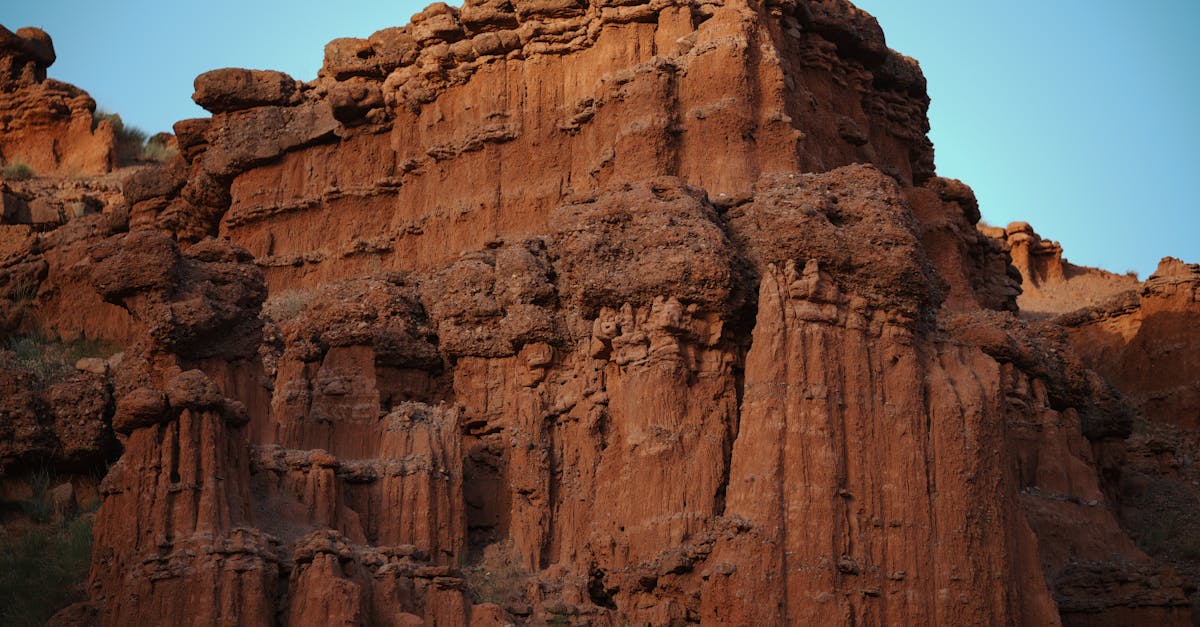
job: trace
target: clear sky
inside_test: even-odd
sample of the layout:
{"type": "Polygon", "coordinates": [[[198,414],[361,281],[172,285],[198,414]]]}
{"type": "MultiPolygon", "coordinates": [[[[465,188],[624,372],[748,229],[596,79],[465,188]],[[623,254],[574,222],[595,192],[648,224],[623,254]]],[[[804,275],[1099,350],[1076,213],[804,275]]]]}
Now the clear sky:
{"type": "MultiPolygon", "coordinates": [[[[1161,256],[1172,255],[1200,263],[1200,59],[1200,0],[1150,0],[1134,3],[1111,0],[858,0],[857,4],[878,17],[892,47],[922,61],[933,102],[931,117],[939,173],[965,181],[976,189],[986,221],[1001,225],[1013,220],[1028,220],[1045,237],[1060,240],[1072,262],[1149,275],[1161,256]]],[[[59,58],[49,75],[87,89],[103,107],[151,133],[168,129],[175,120],[206,115],[190,101],[194,76],[217,67],[280,69],[306,81],[315,77],[327,41],[340,36],[364,37],[381,28],[403,24],[426,3],[409,0],[331,2],[327,0],[118,0],[102,3],[79,0],[0,0],[0,22],[11,29],[27,25],[43,27],[54,39],[59,58]]]]}

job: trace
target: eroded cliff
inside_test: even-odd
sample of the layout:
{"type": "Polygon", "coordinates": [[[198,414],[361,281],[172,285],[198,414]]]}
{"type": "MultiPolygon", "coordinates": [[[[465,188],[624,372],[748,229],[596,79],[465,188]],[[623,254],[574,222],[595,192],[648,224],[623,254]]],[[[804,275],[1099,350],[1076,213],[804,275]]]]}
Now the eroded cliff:
{"type": "MultiPolygon", "coordinates": [[[[58,622],[328,625],[657,624],[1190,624],[1184,579],[1131,540],[1123,470],[1136,416],[1157,418],[1154,402],[1083,349],[1089,323],[1020,319],[1017,300],[1033,266],[1012,235],[978,232],[979,206],[967,185],[935,176],[923,76],[916,62],[888,49],[876,20],[846,2],[488,2],[430,6],[406,26],[330,43],[319,78],[304,84],[278,72],[224,68],[197,77],[195,100],[214,115],[175,125],[181,155],[166,165],[126,172],[117,191],[51,225],[5,222],[0,272],[5,332],[119,341],[120,354],[87,362],[68,391],[6,399],[4,409],[30,425],[3,462],[18,477],[56,429],[43,410],[101,393],[85,420],[94,443],[119,441],[122,452],[101,483],[88,600],[59,614],[58,622]]],[[[1177,384],[1172,407],[1198,407],[1177,384]]],[[[1182,323],[1164,331],[1195,339],[1182,323]]]]}

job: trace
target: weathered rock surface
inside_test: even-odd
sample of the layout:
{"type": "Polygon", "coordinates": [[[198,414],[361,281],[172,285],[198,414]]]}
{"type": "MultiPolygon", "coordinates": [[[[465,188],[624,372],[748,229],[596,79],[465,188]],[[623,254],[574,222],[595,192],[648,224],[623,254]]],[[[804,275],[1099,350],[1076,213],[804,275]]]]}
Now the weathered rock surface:
{"type": "Polygon", "coordinates": [[[236,97],[256,106],[217,114],[206,130],[180,142],[196,171],[183,195],[204,214],[221,216],[219,232],[246,246],[264,266],[271,285],[296,288],[372,270],[432,269],[452,262],[459,253],[552,230],[548,219],[570,190],[583,196],[613,185],[668,175],[717,195],[743,196],[764,173],[826,170],[856,162],[873,162],[906,184],[921,184],[933,175],[923,81],[914,61],[887,50],[875,21],[864,14],[840,23],[851,9],[833,4],[818,17],[805,6],[606,4],[525,5],[469,3],[460,10],[443,6],[417,16],[410,26],[382,30],[366,40],[338,40],[328,45],[322,76],[281,105],[264,106],[253,81],[236,97]]]}
{"type": "Polygon", "coordinates": [[[296,81],[282,72],[228,68],[206,72],[195,79],[195,93],[192,98],[197,104],[214,113],[220,113],[251,108],[258,106],[287,105],[296,91],[296,81]]]}
{"type": "MultiPolygon", "coordinates": [[[[84,459],[104,434],[124,448],[102,484],[88,602],[58,615],[61,622],[294,625],[706,624],[1189,625],[1197,563],[1163,556],[1179,542],[1149,546],[1147,520],[1168,510],[1163,493],[1196,497],[1185,439],[1174,438],[1168,462],[1145,423],[1192,429],[1199,402],[1190,373],[1146,379],[1146,358],[1180,373],[1196,372],[1195,269],[1173,261],[1125,301],[1050,319],[1126,289],[1123,278],[1073,267],[1026,225],[978,231],[979,206],[966,184],[934,175],[924,80],[916,62],[888,49],[876,20],[843,0],[672,3],[472,0],[460,8],[434,3],[403,26],[329,43],[318,79],[302,84],[279,72],[223,68],[197,77],[195,100],[214,116],[175,124],[179,158],[126,173],[92,213],[45,220],[43,187],[6,186],[0,245],[0,328],[120,341],[125,350],[46,394],[23,391],[25,373],[0,371],[12,393],[0,410],[0,455],[14,468],[54,446],[84,459]]],[[[18,41],[22,64],[13,81],[38,78],[39,38],[18,41]]]]}
{"type": "MultiPolygon", "coordinates": [[[[987,233],[996,241],[1003,237],[1026,284],[1020,299],[1024,316],[1045,319],[1044,328],[1060,336],[1053,350],[1058,355],[1075,355],[1076,365],[1054,368],[1070,377],[1083,366],[1120,392],[1120,404],[1080,411],[1085,433],[1093,442],[1102,477],[1110,478],[1102,487],[1114,505],[1120,520],[1140,549],[1178,570],[1193,609],[1200,606],[1195,590],[1200,578],[1200,560],[1191,538],[1200,526],[1191,509],[1200,499],[1194,484],[1191,456],[1200,442],[1195,433],[1200,424],[1200,335],[1200,309],[1197,298],[1200,273],[1195,265],[1170,258],[1163,259],[1155,273],[1141,284],[1135,277],[1075,266],[1063,261],[1061,246],[1041,240],[1026,223],[1018,223],[987,233]],[[1105,425],[1104,445],[1096,448],[1097,427],[1105,425]],[[1111,416],[1101,423],[1088,416],[1111,416]],[[1118,444],[1113,435],[1128,439],[1118,444]]],[[[1092,516],[1055,514],[1060,521],[1091,521],[1077,531],[1059,534],[1062,539],[1051,551],[1078,550],[1082,538],[1124,556],[1120,562],[1084,562],[1062,570],[1057,577],[1070,591],[1060,607],[1076,607],[1094,620],[1101,603],[1087,590],[1103,589],[1110,600],[1125,598],[1131,607],[1157,595],[1148,584],[1162,579],[1142,558],[1130,557],[1129,542],[1110,532],[1092,516]]],[[[1069,498],[1053,497],[1059,510],[1094,501],[1085,494],[1067,492],[1069,498]]],[[[1132,621],[1111,608],[1104,612],[1109,625],[1132,621]]],[[[1076,407],[1082,398],[1101,400],[1112,395],[1096,392],[1073,395],[1076,407]]],[[[1041,497],[1064,492],[1041,488],[1035,494],[1041,497]]]]}
{"type": "Polygon", "coordinates": [[[1058,321],[1067,328],[1073,347],[1085,361],[1120,389],[1141,414],[1157,423],[1175,425],[1189,430],[1200,429],[1200,337],[1194,331],[1200,324],[1200,266],[1165,257],[1156,272],[1136,289],[1123,293],[1099,305],[1082,309],[1060,317],[1058,321]]]}
{"type": "Polygon", "coordinates": [[[259,271],[249,263],[251,259],[244,250],[223,240],[204,240],[182,251],[173,239],[159,231],[143,230],[112,237],[98,243],[88,250],[92,286],[105,301],[123,307],[142,325],[155,347],[188,359],[215,357],[236,358],[255,354],[261,339],[261,326],[254,315],[267,294],[259,271]]]}
{"type": "Polygon", "coordinates": [[[101,174],[114,169],[116,156],[114,128],[108,121],[94,122],[95,101],[82,89],[46,77],[46,70],[56,59],[52,41],[44,31],[36,28],[22,28],[13,33],[0,24],[0,164],[24,163],[38,174],[101,174]]]}
{"type": "Polygon", "coordinates": [[[47,466],[52,466],[79,472],[87,472],[104,466],[120,453],[111,427],[113,414],[111,396],[103,377],[87,373],[79,373],[47,386],[32,373],[14,369],[8,364],[0,371],[0,428],[0,475],[47,466]]]}

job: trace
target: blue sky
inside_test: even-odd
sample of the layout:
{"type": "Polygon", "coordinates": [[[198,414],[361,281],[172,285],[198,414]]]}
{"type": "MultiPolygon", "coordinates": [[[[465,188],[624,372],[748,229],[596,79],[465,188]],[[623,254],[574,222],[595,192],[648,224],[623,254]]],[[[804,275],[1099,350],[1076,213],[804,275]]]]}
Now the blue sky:
{"type": "MultiPolygon", "coordinates": [[[[1072,262],[1149,275],[1162,255],[1200,263],[1200,220],[1195,189],[1200,182],[1200,18],[1200,0],[1160,0],[1132,3],[1109,0],[1012,0],[1004,3],[979,0],[858,0],[858,5],[880,18],[890,46],[922,61],[933,101],[931,116],[939,173],[966,181],[976,190],[985,219],[997,225],[1025,219],[1047,238],[1060,240],[1072,262]]],[[[193,77],[207,69],[227,66],[279,69],[305,80],[315,77],[327,41],[340,36],[365,36],[383,27],[403,24],[426,3],[407,1],[243,0],[86,2],[82,0],[2,1],[0,22],[12,29],[32,24],[46,29],[54,39],[59,58],[49,75],[87,89],[104,108],[151,132],[167,130],[176,119],[206,115],[190,101],[193,77]]]]}

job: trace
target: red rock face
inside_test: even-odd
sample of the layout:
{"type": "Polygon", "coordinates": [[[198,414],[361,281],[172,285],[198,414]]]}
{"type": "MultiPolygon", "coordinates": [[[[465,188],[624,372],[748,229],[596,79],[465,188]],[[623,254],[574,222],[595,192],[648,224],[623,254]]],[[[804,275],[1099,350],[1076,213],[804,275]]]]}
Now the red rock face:
{"type": "MultiPolygon", "coordinates": [[[[400,29],[383,30],[367,41],[339,40],[329,45],[322,77],[286,101],[232,112],[224,100],[202,140],[207,147],[192,166],[203,173],[183,194],[206,215],[222,215],[220,232],[246,246],[267,265],[271,285],[298,286],[368,270],[374,262],[384,269],[432,268],[452,261],[458,251],[481,248],[488,241],[547,231],[547,218],[568,191],[585,192],[665,174],[707,189],[712,196],[745,194],[762,173],[824,170],[854,162],[875,162],[905,181],[921,183],[932,175],[923,80],[914,62],[887,50],[875,21],[846,7],[813,12],[806,7],[751,7],[742,5],[665,8],[596,5],[546,13],[502,5],[462,9],[433,9],[436,16],[400,29]],[[229,191],[205,195],[197,186],[210,180],[229,191]]],[[[259,96],[274,89],[274,78],[250,77],[241,102],[267,103],[259,96]]],[[[220,75],[197,81],[202,104],[220,75]]]]}
{"type": "Polygon", "coordinates": [[[1041,239],[1028,224],[1014,223],[1003,233],[990,233],[995,237],[1005,236],[1014,264],[1024,279],[1024,292],[1020,298],[1022,311],[1036,315],[1059,314],[1055,321],[1066,329],[1071,345],[1085,363],[1118,387],[1139,414],[1156,422],[1191,429],[1200,428],[1200,386],[1197,337],[1192,331],[1200,320],[1197,292],[1200,274],[1196,266],[1173,258],[1164,258],[1155,273],[1142,283],[1133,274],[1117,275],[1099,269],[1078,267],[1063,260],[1061,246],[1041,239]]]}
{"type": "Polygon", "coordinates": [[[23,28],[14,33],[0,25],[0,162],[7,164],[23,163],[39,174],[95,175],[111,171],[115,165],[115,138],[112,126],[108,122],[94,123],[92,115],[96,107],[94,100],[85,92],[74,86],[46,78],[46,70],[56,59],[52,43],[47,33],[35,28],[23,28]]]}
{"type": "Polygon", "coordinates": [[[1200,340],[1193,332],[1200,320],[1200,268],[1173,258],[1164,258],[1155,273],[1136,290],[1126,293],[1102,305],[1066,316],[1063,322],[1067,327],[1074,347],[1085,360],[1122,390],[1140,413],[1155,421],[1188,429],[1200,428],[1200,340]]]}
{"type": "Polygon", "coordinates": [[[803,272],[773,269],[763,277],[753,346],[747,357],[740,429],[734,448],[725,514],[747,528],[717,543],[703,617],[720,624],[963,624],[1041,624],[1058,621],[1050,593],[1040,581],[1031,585],[1017,575],[1036,564],[1036,548],[1014,501],[999,449],[985,454],[986,442],[1004,442],[1004,423],[998,417],[999,374],[995,363],[977,350],[931,342],[883,312],[853,305],[812,261],[803,272]]]}
{"type": "MultiPolygon", "coordinates": [[[[1003,239],[1025,284],[1019,301],[1025,317],[1044,318],[1056,313],[1047,326],[1062,335],[1054,350],[1077,356],[1080,365],[1094,370],[1096,378],[1120,391],[1120,404],[1100,413],[1131,416],[1133,421],[1088,421],[1089,411],[1081,411],[1084,431],[1094,443],[1093,457],[1103,476],[1117,479],[1080,492],[1081,480],[1061,462],[1087,452],[1077,446],[1068,446],[1079,453],[1038,454],[1044,460],[1025,467],[1054,467],[1057,479],[1047,476],[1034,480],[1038,491],[1022,498],[1032,508],[1034,525],[1075,521],[1052,535],[1059,540],[1041,550],[1059,565],[1047,565],[1048,572],[1068,589],[1059,607],[1079,607],[1093,623],[1096,600],[1086,590],[1100,587],[1115,598],[1124,597],[1134,606],[1158,595],[1148,583],[1161,576],[1124,537],[1130,536],[1153,557],[1177,569],[1194,607],[1200,566],[1190,540],[1199,526],[1190,512],[1198,501],[1190,458],[1197,445],[1195,434],[1200,400],[1196,358],[1200,351],[1197,344],[1196,267],[1171,258],[1164,259],[1155,274],[1141,284],[1132,275],[1117,275],[1096,269],[1078,267],[1063,260],[1061,246],[1041,239],[1027,224],[1019,223],[988,234],[1003,239]],[[1094,502],[1097,488],[1108,494],[1126,534],[1114,529],[1108,515],[1077,507],[1094,502]],[[1087,544],[1123,555],[1124,564],[1078,561],[1087,544]],[[1098,428],[1108,432],[1097,445],[1098,428]],[[1047,497],[1054,494],[1074,495],[1067,499],[1047,497]],[[1121,444],[1112,436],[1129,437],[1121,444]]],[[[1115,607],[1101,614],[1110,625],[1131,620],[1115,607]]],[[[1100,399],[1110,395],[1096,389],[1089,396],[1100,399]]],[[[1056,423],[1077,418],[1062,413],[1056,423]]]]}
{"type": "MultiPolygon", "coordinates": [[[[975,229],[979,206],[965,184],[934,176],[923,78],[915,62],[889,50],[874,19],[844,1],[663,5],[545,2],[434,4],[403,27],[329,43],[320,77],[305,85],[277,72],[221,69],[197,77],[195,97],[214,117],[177,123],[179,159],[123,177],[120,202],[62,226],[5,231],[0,268],[10,329],[40,321],[57,333],[120,338],[127,348],[101,375],[114,403],[97,420],[125,446],[103,484],[88,602],[62,613],[59,621],[298,625],[689,624],[1190,624],[1186,578],[1136,544],[1140,509],[1123,508],[1126,439],[1157,402],[1075,345],[1098,323],[1018,318],[1065,309],[1025,309],[1032,288],[1070,279],[1058,254],[1015,226],[998,239],[975,229]],[[95,321],[70,316],[72,299],[95,303],[95,321]]],[[[85,405],[85,387],[60,390],[50,403],[85,405]]],[[[1195,411],[1196,401],[1171,382],[1171,408],[1195,411]]],[[[29,441],[47,437],[46,424],[27,417],[29,441]]],[[[1175,304],[1190,282],[1165,279],[1175,304]]],[[[1141,476],[1158,481],[1134,442],[1141,476]]],[[[48,401],[22,397],[19,412],[48,401]]],[[[1181,322],[1161,335],[1191,333],[1181,322]]]]}

